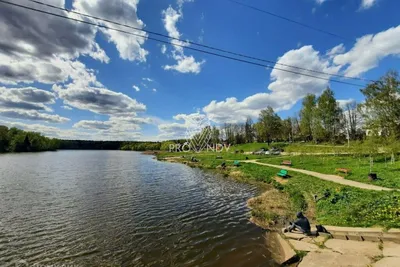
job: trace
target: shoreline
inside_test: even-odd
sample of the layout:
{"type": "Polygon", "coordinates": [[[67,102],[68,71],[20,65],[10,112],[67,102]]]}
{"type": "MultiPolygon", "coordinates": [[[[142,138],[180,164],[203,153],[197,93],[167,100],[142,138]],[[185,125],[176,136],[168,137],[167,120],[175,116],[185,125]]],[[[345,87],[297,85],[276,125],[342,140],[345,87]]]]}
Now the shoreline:
{"type": "MultiPolygon", "coordinates": [[[[178,163],[186,165],[192,168],[196,168],[211,172],[216,175],[235,180],[237,182],[255,185],[259,190],[259,194],[249,198],[246,202],[247,207],[250,209],[250,214],[249,221],[261,228],[270,231],[279,231],[284,225],[283,219],[288,219],[288,215],[292,210],[290,207],[286,206],[281,212],[284,218],[271,218],[270,222],[263,221],[258,217],[253,214],[257,210],[258,204],[263,204],[267,200],[274,200],[273,203],[279,206],[284,206],[284,203],[288,201],[288,198],[280,199],[277,201],[276,197],[283,194],[280,192],[271,185],[261,182],[253,180],[245,179],[243,174],[236,167],[232,168],[221,169],[220,167],[210,168],[201,164],[201,162],[192,162],[185,158],[174,156],[160,157],[156,156],[155,159],[171,163],[178,163]],[[287,213],[283,215],[282,211],[287,213]]],[[[277,209],[273,207],[270,207],[270,211],[277,209]]],[[[146,154],[150,156],[154,154],[146,154]]]]}
{"type": "MultiPolygon", "coordinates": [[[[272,178],[272,184],[267,184],[254,179],[250,180],[245,178],[243,172],[238,167],[228,166],[222,169],[219,165],[207,164],[205,159],[193,162],[184,156],[170,156],[160,153],[155,159],[168,162],[184,164],[190,167],[210,171],[217,175],[222,175],[226,178],[234,179],[235,181],[253,184],[260,188],[260,194],[251,198],[246,201],[247,206],[250,210],[250,216],[249,221],[258,227],[265,230],[264,238],[269,239],[266,243],[266,248],[271,254],[273,260],[278,264],[288,266],[299,266],[303,267],[314,266],[345,266],[350,262],[357,264],[362,261],[369,266],[399,260],[400,253],[395,255],[387,255],[385,249],[400,248],[400,234],[400,230],[393,228],[388,232],[388,228],[354,227],[344,225],[332,226],[324,224],[332,234],[321,234],[317,237],[308,237],[294,233],[284,234],[282,228],[292,217],[294,213],[293,201],[295,196],[276,188],[287,182],[272,178]],[[327,261],[333,264],[326,265],[327,261]]],[[[313,228],[318,224],[316,203],[309,199],[303,200],[308,204],[305,214],[309,218],[313,228]]]]}

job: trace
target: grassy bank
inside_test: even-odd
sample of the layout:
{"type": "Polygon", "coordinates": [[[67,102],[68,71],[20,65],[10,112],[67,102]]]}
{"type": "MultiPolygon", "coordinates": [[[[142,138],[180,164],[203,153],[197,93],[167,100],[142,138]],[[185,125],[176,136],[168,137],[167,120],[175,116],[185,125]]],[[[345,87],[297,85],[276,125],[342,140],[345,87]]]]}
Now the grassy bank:
{"type": "MultiPolygon", "coordinates": [[[[389,228],[400,228],[400,192],[381,192],[364,190],[320,180],[317,178],[291,172],[291,179],[278,180],[274,177],[278,169],[243,162],[240,167],[234,167],[232,159],[259,158],[261,156],[245,155],[230,153],[202,153],[198,154],[178,153],[160,153],[157,158],[162,159],[169,158],[177,162],[185,163],[191,166],[208,169],[236,179],[240,181],[262,184],[266,189],[265,193],[248,201],[252,211],[253,221],[263,226],[268,227],[293,219],[295,212],[299,210],[303,210],[313,222],[328,225],[369,227],[378,226],[389,228]],[[227,165],[227,169],[223,169],[219,167],[224,161],[227,165]],[[190,162],[193,155],[200,162],[190,162]],[[316,202],[313,197],[322,198],[316,202]],[[222,159],[217,159],[216,156],[222,156],[222,159]]],[[[283,158],[262,157],[264,162],[279,163],[283,158]]],[[[334,169],[331,159],[314,164],[327,165],[334,169]]],[[[292,159],[297,167],[297,159],[292,159]]],[[[306,158],[309,162],[312,158],[306,158]]]]}
{"type": "Polygon", "coordinates": [[[358,156],[356,157],[351,155],[345,156],[335,156],[321,155],[315,156],[300,155],[296,156],[266,157],[258,161],[278,165],[284,160],[291,160],[294,168],[309,170],[327,174],[335,174],[343,176],[346,179],[392,188],[400,188],[400,161],[396,161],[392,164],[389,157],[382,155],[374,157],[372,169],[373,172],[377,173],[378,179],[374,181],[371,181],[367,178],[370,171],[370,157],[358,156]],[[347,168],[351,170],[351,173],[347,174],[341,174],[336,172],[336,168],[347,168]]]}

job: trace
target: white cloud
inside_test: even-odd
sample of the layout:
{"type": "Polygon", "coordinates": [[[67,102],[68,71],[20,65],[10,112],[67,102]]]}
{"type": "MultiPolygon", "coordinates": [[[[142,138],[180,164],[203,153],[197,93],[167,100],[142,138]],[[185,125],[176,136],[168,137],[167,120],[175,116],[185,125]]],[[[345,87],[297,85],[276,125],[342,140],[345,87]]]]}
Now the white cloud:
{"type": "Polygon", "coordinates": [[[157,92],[157,89],[155,88],[152,89],[153,92],[157,92]]]}
{"type": "Polygon", "coordinates": [[[33,131],[38,132],[46,136],[54,138],[67,139],[83,139],[87,140],[90,139],[90,133],[76,131],[76,130],[61,129],[57,127],[44,125],[40,124],[30,124],[19,122],[1,121],[0,119],[0,124],[3,125],[10,127],[15,127],[28,131],[33,131]]]}
{"type": "MultiPolygon", "coordinates": [[[[196,74],[200,73],[202,65],[206,62],[203,60],[197,62],[193,56],[187,56],[184,54],[184,50],[182,46],[189,46],[189,44],[181,41],[173,40],[172,43],[178,45],[174,45],[174,49],[172,52],[172,58],[176,61],[176,65],[166,65],[162,67],[166,70],[174,70],[183,73],[194,73],[196,74]]],[[[180,39],[181,35],[176,25],[181,19],[183,15],[181,7],[178,11],[169,6],[167,9],[162,12],[164,26],[170,37],[180,39]]],[[[181,4],[185,2],[192,2],[190,1],[182,1],[181,4]]]]}
{"type": "Polygon", "coordinates": [[[66,110],[72,110],[74,109],[66,105],[62,105],[61,107],[66,110]]]}
{"type": "MultiPolygon", "coordinates": [[[[87,14],[118,22],[123,24],[127,24],[140,29],[144,28],[145,24],[137,17],[137,6],[139,2],[138,0],[119,0],[119,2],[107,0],[88,0],[84,1],[74,1],[73,4],[74,9],[87,14]]],[[[114,43],[122,59],[132,61],[145,62],[148,51],[142,48],[142,46],[145,42],[147,40],[148,34],[139,30],[129,29],[129,31],[139,35],[144,36],[144,38],[134,36],[103,28],[99,29],[106,35],[109,41],[114,43]]],[[[96,20],[95,22],[109,27],[124,30],[126,30],[126,27],[120,26],[110,23],[96,20]]]]}
{"type": "Polygon", "coordinates": [[[166,70],[175,70],[182,73],[193,73],[197,74],[201,72],[201,67],[205,62],[204,60],[200,62],[196,62],[194,57],[192,56],[186,57],[188,56],[177,56],[174,58],[178,61],[176,65],[168,65],[164,66],[165,71],[166,70]]]}
{"type": "Polygon", "coordinates": [[[315,0],[317,4],[321,5],[322,4],[326,1],[328,0],[315,0]]]}
{"type": "Polygon", "coordinates": [[[144,78],[142,78],[142,80],[150,82],[153,82],[154,80],[150,78],[146,77],[144,78]]]}
{"type": "Polygon", "coordinates": [[[340,44],[328,50],[326,53],[328,56],[333,57],[338,54],[340,54],[344,53],[346,49],[345,48],[343,44],[340,44]]]}
{"type": "Polygon", "coordinates": [[[179,8],[183,8],[182,7],[185,2],[194,2],[194,0],[177,0],[177,5],[178,3],[179,8]]]}
{"type": "Polygon", "coordinates": [[[139,92],[140,90],[141,89],[137,86],[135,85],[131,86],[133,87],[133,90],[134,88],[136,92],[139,92]]]}
{"type": "Polygon", "coordinates": [[[82,120],[72,126],[75,128],[94,129],[103,130],[107,130],[113,127],[112,126],[108,121],[94,121],[86,120],[82,120]]]}
{"type": "Polygon", "coordinates": [[[327,75],[323,75],[279,65],[275,66],[271,73],[271,82],[268,87],[269,92],[258,93],[245,98],[241,101],[234,97],[229,97],[224,101],[212,101],[202,109],[209,118],[218,123],[244,121],[247,116],[253,117],[257,117],[260,111],[268,106],[272,107],[277,111],[288,110],[308,93],[319,94],[329,85],[328,81],[286,72],[276,69],[278,68],[326,78],[330,78],[331,74],[337,74],[341,71],[348,76],[358,76],[378,66],[380,60],[391,55],[400,55],[400,25],[373,35],[368,35],[361,37],[350,51],[346,52],[343,44],[340,44],[327,51],[325,55],[313,49],[313,46],[304,46],[298,49],[289,51],[279,58],[278,63],[288,66],[306,66],[307,69],[328,73],[327,75]]]}
{"type": "MultiPolygon", "coordinates": [[[[253,117],[257,117],[260,111],[270,106],[277,111],[291,109],[295,103],[304,97],[307,93],[320,94],[330,83],[325,80],[321,80],[297,74],[281,71],[274,68],[271,73],[271,82],[268,87],[271,92],[253,94],[241,101],[234,97],[228,98],[224,101],[217,102],[215,99],[202,109],[208,116],[212,120],[218,123],[231,122],[242,122],[246,120],[247,116],[253,117]]],[[[288,51],[283,56],[279,58],[278,63],[293,66],[307,66],[308,69],[332,73],[337,73],[340,67],[331,66],[329,60],[324,58],[318,51],[314,50],[312,46],[304,46],[298,49],[288,51]]],[[[277,65],[280,68],[310,75],[312,73],[305,71],[277,65]]]]}
{"type": "Polygon", "coordinates": [[[77,79],[84,80],[87,82],[96,82],[96,78],[92,69],[86,69],[85,65],[78,61],[74,61],[54,56],[48,59],[42,59],[30,56],[29,55],[21,57],[15,57],[3,54],[0,53],[0,83],[8,84],[27,83],[32,83],[36,81],[41,83],[50,84],[68,81],[70,79],[76,80],[77,79]]]}
{"type": "Polygon", "coordinates": [[[118,141],[137,140],[143,138],[142,133],[132,131],[126,132],[122,132],[110,130],[101,130],[91,129],[93,130],[84,129],[82,130],[78,128],[70,129],[62,129],[57,127],[44,125],[40,124],[30,124],[19,122],[1,121],[0,119],[0,124],[10,127],[16,127],[28,131],[33,131],[38,132],[44,135],[49,137],[70,140],[109,140],[118,141]]]}
{"type": "Polygon", "coordinates": [[[205,126],[209,126],[209,122],[207,116],[204,114],[197,112],[198,113],[186,114],[178,114],[173,116],[174,122],[165,122],[158,125],[160,131],[159,138],[162,139],[181,139],[186,138],[190,135],[191,136],[196,133],[200,132],[205,126]],[[181,122],[175,122],[179,120],[181,122]]]}
{"type": "Polygon", "coordinates": [[[341,99],[337,100],[337,102],[339,105],[339,107],[343,109],[348,105],[357,102],[354,99],[350,98],[348,99],[341,99]]]}
{"type": "Polygon", "coordinates": [[[366,35],[358,39],[356,43],[352,49],[346,53],[336,55],[334,58],[334,63],[346,67],[345,74],[349,76],[358,76],[378,66],[380,60],[391,55],[400,55],[400,24],[399,26],[390,28],[385,31],[380,32],[374,35],[372,34],[366,35]]]}
{"type": "Polygon", "coordinates": [[[105,88],[87,86],[83,84],[76,84],[72,83],[65,86],[60,86],[54,85],[53,90],[57,93],[59,97],[63,99],[65,104],[83,110],[89,110],[95,113],[107,115],[117,115],[121,116],[127,114],[145,111],[146,107],[144,104],[140,103],[126,95],[122,93],[118,93],[105,88]]]}
{"type": "Polygon", "coordinates": [[[58,115],[52,115],[38,112],[34,110],[28,110],[4,109],[0,108],[0,116],[14,119],[25,120],[29,120],[42,121],[50,123],[64,123],[69,121],[71,119],[63,117],[62,117],[58,115]]]}
{"type": "Polygon", "coordinates": [[[363,9],[368,9],[375,5],[377,2],[377,0],[362,0],[362,2],[360,8],[363,9]]]}
{"type": "MultiPolygon", "coordinates": [[[[167,9],[162,11],[162,15],[164,16],[163,20],[164,26],[169,36],[173,38],[180,39],[181,35],[178,30],[176,25],[177,23],[180,19],[182,15],[182,14],[174,9],[170,6],[167,9]]],[[[176,50],[182,50],[182,47],[175,47],[176,50]]],[[[173,42],[180,44],[180,42],[174,40],[173,42]]]]}
{"type": "Polygon", "coordinates": [[[161,53],[164,54],[166,53],[167,49],[166,45],[164,43],[161,47],[161,53]]]}
{"type": "Polygon", "coordinates": [[[78,128],[94,130],[107,130],[110,132],[118,132],[122,133],[127,132],[140,130],[141,129],[140,125],[145,124],[149,124],[153,122],[150,118],[134,117],[135,116],[129,117],[111,117],[108,121],[90,120],[82,120],[78,122],[73,125],[74,128],[78,128]]]}
{"type": "Polygon", "coordinates": [[[46,104],[55,104],[55,94],[44,90],[32,87],[18,88],[10,88],[0,87],[0,108],[13,109],[33,110],[40,111],[52,111],[46,104]]]}

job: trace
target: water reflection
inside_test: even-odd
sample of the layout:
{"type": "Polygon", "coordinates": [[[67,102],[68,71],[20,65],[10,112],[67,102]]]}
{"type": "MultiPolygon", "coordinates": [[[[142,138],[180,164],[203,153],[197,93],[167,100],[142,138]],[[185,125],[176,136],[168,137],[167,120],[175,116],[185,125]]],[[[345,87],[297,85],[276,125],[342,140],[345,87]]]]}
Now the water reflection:
{"type": "Polygon", "coordinates": [[[217,177],[183,165],[159,162],[138,153],[118,151],[62,151],[49,153],[0,155],[0,266],[14,266],[15,262],[22,259],[31,264],[73,263],[79,266],[271,266],[261,230],[248,222],[246,200],[255,194],[256,188],[217,177]]]}

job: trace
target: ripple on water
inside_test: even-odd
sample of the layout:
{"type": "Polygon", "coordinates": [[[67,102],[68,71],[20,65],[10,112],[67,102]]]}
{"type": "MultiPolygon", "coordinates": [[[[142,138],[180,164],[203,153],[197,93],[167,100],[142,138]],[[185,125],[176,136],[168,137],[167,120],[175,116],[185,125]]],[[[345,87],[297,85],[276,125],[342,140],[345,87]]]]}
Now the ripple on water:
{"type": "Polygon", "coordinates": [[[0,253],[0,266],[14,266],[15,261],[24,260],[31,264],[73,263],[79,266],[172,266],[271,266],[264,244],[261,230],[248,222],[246,200],[256,194],[256,188],[217,177],[183,165],[158,162],[138,153],[117,151],[62,151],[54,153],[44,153],[9,155],[2,155],[0,163],[0,253]]]}

